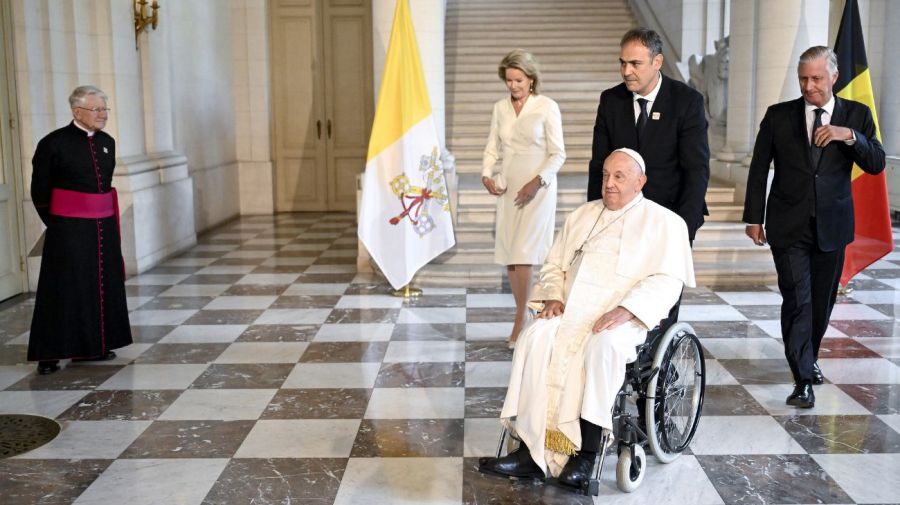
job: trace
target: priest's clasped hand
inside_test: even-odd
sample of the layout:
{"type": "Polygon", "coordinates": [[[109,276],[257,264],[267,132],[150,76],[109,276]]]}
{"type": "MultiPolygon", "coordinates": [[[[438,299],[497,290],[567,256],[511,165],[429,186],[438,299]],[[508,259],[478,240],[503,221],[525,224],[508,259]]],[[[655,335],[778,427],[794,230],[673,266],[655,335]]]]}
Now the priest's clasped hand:
{"type": "Polygon", "coordinates": [[[559,316],[563,314],[565,309],[565,305],[561,301],[555,300],[548,300],[544,302],[543,310],[535,317],[542,319],[551,319],[555,317],[559,316]]]}
{"type": "Polygon", "coordinates": [[[593,333],[599,333],[605,330],[613,329],[629,321],[635,317],[630,311],[618,305],[617,307],[602,315],[595,323],[593,327],[593,333]]]}

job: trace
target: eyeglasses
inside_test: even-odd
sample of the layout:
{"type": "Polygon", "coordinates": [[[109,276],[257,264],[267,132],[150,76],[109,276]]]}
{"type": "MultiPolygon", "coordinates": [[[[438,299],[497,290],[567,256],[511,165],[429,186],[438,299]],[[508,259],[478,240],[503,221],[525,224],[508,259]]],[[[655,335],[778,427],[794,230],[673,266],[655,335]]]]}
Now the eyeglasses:
{"type": "Polygon", "coordinates": [[[101,108],[93,108],[75,107],[77,108],[89,111],[94,113],[107,112],[111,111],[111,108],[105,108],[107,107],[101,108]]]}

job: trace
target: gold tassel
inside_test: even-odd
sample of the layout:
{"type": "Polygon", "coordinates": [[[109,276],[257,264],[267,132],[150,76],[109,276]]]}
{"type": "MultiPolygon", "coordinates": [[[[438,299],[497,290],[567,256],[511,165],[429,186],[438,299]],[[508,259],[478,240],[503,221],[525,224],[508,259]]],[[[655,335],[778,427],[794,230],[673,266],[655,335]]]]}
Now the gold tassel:
{"type": "Polygon", "coordinates": [[[577,453],[577,449],[573,443],[561,432],[547,429],[545,433],[545,448],[551,451],[571,456],[575,455],[577,453]]]}

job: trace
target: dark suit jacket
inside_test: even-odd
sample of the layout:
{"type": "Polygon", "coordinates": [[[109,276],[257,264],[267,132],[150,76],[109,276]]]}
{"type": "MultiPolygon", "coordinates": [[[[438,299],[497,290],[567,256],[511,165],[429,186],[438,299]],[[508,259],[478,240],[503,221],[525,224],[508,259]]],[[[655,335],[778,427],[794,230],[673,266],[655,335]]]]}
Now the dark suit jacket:
{"type": "Polygon", "coordinates": [[[633,94],[622,84],[604,91],[601,95],[593,136],[592,159],[589,166],[588,201],[595,200],[602,197],[602,169],[604,160],[613,150],[624,147],[637,150],[645,160],[648,180],[642,192],[646,197],[680,215],[686,221],[690,239],[694,239],[697,230],[703,223],[706,212],[705,199],[709,177],[709,152],[706,119],[702,94],[686,85],[663,75],[660,90],[648,113],[650,117],[645,127],[643,146],[638,150],[633,100],[633,94]],[[659,120],[653,120],[653,113],[659,113],[659,120]]]}
{"type": "Polygon", "coordinates": [[[748,224],[761,224],[765,221],[767,240],[773,248],[790,247],[802,234],[802,229],[808,225],[814,204],[819,248],[827,252],[843,247],[854,240],[854,220],[850,177],[853,164],[857,164],[867,173],[878,174],[886,167],[885,153],[875,134],[875,125],[869,108],[863,104],[835,97],[835,106],[829,124],[853,128],[857,141],[851,146],[841,142],[831,142],[823,150],[818,167],[812,167],[805,119],[803,98],[777,104],[769,107],[761,123],[755,145],[748,178],[743,219],[748,224]],[[767,204],[766,190],[769,165],[774,160],[774,176],[767,204]]]}

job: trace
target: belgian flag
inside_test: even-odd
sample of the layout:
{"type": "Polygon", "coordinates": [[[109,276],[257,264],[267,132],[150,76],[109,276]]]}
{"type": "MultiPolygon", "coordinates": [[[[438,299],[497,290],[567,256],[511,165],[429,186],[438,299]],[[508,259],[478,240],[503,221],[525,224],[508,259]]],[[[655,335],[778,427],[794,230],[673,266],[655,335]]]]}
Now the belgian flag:
{"type": "MultiPolygon", "coordinates": [[[[851,176],[855,221],[855,240],[847,247],[840,283],[845,286],[853,276],[891,251],[893,242],[885,171],[875,175],[867,174],[854,164],[851,176]]],[[[839,75],[834,87],[836,96],[862,103],[870,108],[875,125],[877,138],[881,140],[874,98],[857,1],[847,0],[845,6],[835,44],[839,75]]]]}

